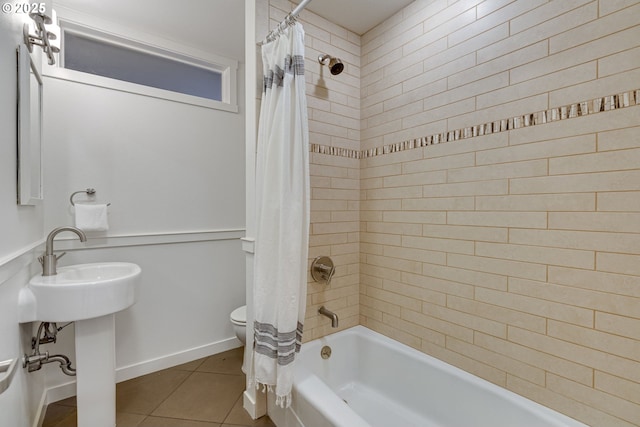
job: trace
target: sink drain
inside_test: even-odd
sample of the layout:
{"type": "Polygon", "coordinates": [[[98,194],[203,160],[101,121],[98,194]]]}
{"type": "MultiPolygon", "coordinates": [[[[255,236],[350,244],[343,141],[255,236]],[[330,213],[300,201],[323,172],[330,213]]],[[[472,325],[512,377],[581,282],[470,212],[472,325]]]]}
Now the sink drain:
{"type": "Polygon", "coordinates": [[[323,359],[328,359],[331,355],[332,351],[330,347],[329,346],[325,346],[323,347],[322,348],[320,354],[323,359]]]}

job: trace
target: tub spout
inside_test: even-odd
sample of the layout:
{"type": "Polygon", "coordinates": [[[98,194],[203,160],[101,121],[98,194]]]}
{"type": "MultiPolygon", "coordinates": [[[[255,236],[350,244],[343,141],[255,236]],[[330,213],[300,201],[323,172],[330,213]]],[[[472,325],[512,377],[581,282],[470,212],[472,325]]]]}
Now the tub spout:
{"type": "Polygon", "coordinates": [[[327,309],[323,306],[322,305],[318,311],[318,313],[331,319],[331,325],[333,328],[337,328],[339,323],[339,320],[337,314],[327,309]]]}

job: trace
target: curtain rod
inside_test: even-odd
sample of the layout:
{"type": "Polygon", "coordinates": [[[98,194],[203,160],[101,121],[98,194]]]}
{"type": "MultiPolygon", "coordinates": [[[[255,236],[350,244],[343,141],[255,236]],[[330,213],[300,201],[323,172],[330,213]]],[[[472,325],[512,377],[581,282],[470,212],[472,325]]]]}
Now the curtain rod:
{"type": "Polygon", "coordinates": [[[288,26],[292,25],[297,18],[299,14],[312,0],[302,0],[291,12],[287,14],[283,20],[270,32],[262,42],[258,43],[258,45],[262,45],[271,41],[275,40],[280,33],[288,26]]]}

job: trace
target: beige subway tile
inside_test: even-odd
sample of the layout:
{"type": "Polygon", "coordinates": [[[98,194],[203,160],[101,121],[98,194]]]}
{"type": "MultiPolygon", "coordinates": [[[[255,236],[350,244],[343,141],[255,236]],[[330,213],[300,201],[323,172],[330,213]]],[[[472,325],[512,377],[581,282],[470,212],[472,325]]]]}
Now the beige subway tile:
{"type": "MultiPolygon", "coordinates": [[[[400,306],[394,304],[390,302],[381,299],[377,299],[368,295],[360,295],[360,302],[363,309],[368,309],[372,311],[374,310],[379,313],[378,318],[382,319],[382,313],[386,313],[398,317],[400,316],[400,306]]],[[[368,290],[374,290],[372,287],[368,290]]]]}
{"type": "MultiPolygon", "coordinates": [[[[390,291],[382,289],[370,288],[367,291],[367,296],[388,303],[414,311],[420,311],[422,304],[422,302],[414,298],[390,291]]],[[[399,314],[388,313],[395,315],[399,318],[399,314]]]]}
{"type": "MultiPolygon", "coordinates": [[[[406,319],[396,317],[383,315],[383,322],[395,328],[399,331],[407,332],[425,341],[433,343],[437,345],[444,345],[445,339],[444,334],[438,331],[428,328],[424,325],[416,324],[410,321],[404,320],[406,319]]],[[[395,335],[391,335],[392,338],[395,335]]]]}
{"type": "Polygon", "coordinates": [[[502,195],[508,193],[508,179],[499,180],[472,182],[437,184],[423,185],[423,197],[444,197],[467,196],[494,195],[502,195]]]}
{"type": "Polygon", "coordinates": [[[386,188],[378,189],[372,189],[366,190],[366,197],[368,200],[389,199],[394,199],[413,198],[422,196],[422,187],[418,186],[411,186],[409,187],[386,188]]]}
{"type": "Polygon", "coordinates": [[[312,211],[310,214],[310,223],[312,224],[316,223],[331,222],[331,212],[327,211],[312,211]]]}
{"type": "Polygon", "coordinates": [[[549,266],[549,282],[575,287],[576,288],[607,292],[614,294],[623,295],[640,298],[640,277],[621,274],[608,273],[608,272],[573,269],[559,267],[549,266]]]}
{"type": "MultiPolygon", "coordinates": [[[[608,56],[599,60],[598,63],[598,76],[601,77],[612,75],[625,71],[640,68],[640,48],[636,47],[619,53],[608,56]]],[[[618,50],[622,50],[622,46],[617,46],[618,50]]]]}
{"type": "Polygon", "coordinates": [[[347,235],[343,233],[337,233],[335,234],[328,234],[318,235],[310,234],[309,238],[310,246],[320,246],[337,245],[347,243],[347,235]]]}
{"type": "Polygon", "coordinates": [[[421,301],[427,302],[443,306],[446,305],[447,295],[441,292],[434,291],[416,286],[409,285],[399,282],[384,280],[383,285],[383,289],[421,301]]]}
{"type": "Polygon", "coordinates": [[[365,168],[361,171],[361,177],[364,179],[378,177],[382,177],[389,176],[398,175],[402,174],[402,164],[392,164],[390,165],[385,165],[373,167],[369,167],[365,168]]]}
{"type": "Polygon", "coordinates": [[[508,276],[528,278],[534,280],[545,280],[547,267],[543,265],[530,263],[496,259],[483,257],[471,256],[459,254],[448,254],[447,258],[447,262],[449,266],[457,267],[482,272],[508,276]]]}
{"type": "MultiPolygon", "coordinates": [[[[382,321],[382,312],[373,308],[371,308],[363,303],[360,307],[360,315],[380,322],[382,321]]],[[[360,324],[366,324],[366,320],[360,324]]],[[[306,324],[305,327],[306,329],[306,324]]]]}
{"type": "MultiPolygon", "coordinates": [[[[440,197],[436,198],[406,199],[402,199],[402,211],[439,211],[454,210],[458,211],[469,210],[474,210],[474,197],[440,197]]],[[[447,222],[444,219],[442,223],[447,222]]]]}
{"type": "Polygon", "coordinates": [[[387,256],[380,256],[368,254],[366,258],[369,265],[375,265],[384,268],[411,273],[420,273],[422,270],[422,266],[421,262],[396,258],[391,258],[387,256]]]}
{"type": "Polygon", "coordinates": [[[449,308],[424,302],[422,305],[422,313],[457,325],[504,339],[506,338],[506,323],[493,320],[449,308]]]}
{"type": "Polygon", "coordinates": [[[362,211],[381,210],[401,210],[401,199],[394,199],[392,200],[368,200],[360,202],[361,209],[362,211]]]}
{"type": "Polygon", "coordinates": [[[340,300],[340,303],[346,305],[346,296],[360,293],[359,292],[359,287],[355,285],[331,289],[327,289],[323,292],[312,295],[312,301],[314,305],[318,304],[322,304],[331,301],[340,300]]]}
{"type": "Polygon", "coordinates": [[[540,230],[511,229],[509,235],[509,242],[517,244],[573,249],[640,254],[640,234],[622,233],[591,232],[575,231],[540,230]]]}
{"type": "Polygon", "coordinates": [[[391,337],[404,344],[414,348],[420,348],[421,343],[421,339],[418,337],[405,332],[393,326],[383,323],[371,318],[368,318],[366,326],[375,331],[381,334],[386,336],[391,337]]]}
{"type": "MultiPolygon", "coordinates": [[[[427,237],[405,236],[402,237],[402,246],[408,248],[424,249],[434,251],[439,251],[451,253],[456,253],[472,255],[474,254],[474,244],[472,241],[445,239],[427,237]]],[[[428,261],[427,259],[423,259],[423,261],[428,261]]]]}
{"type": "Polygon", "coordinates": [[[595,193],[569,193],[567,194],[516,195],[502,196],[480,196],[476,197],[476,202],[475,209],[479,211],[579,211],[591,211],[595,210],[595,193]]]}
{"type": "Polygon", "coordinates": [[[504,371],[485,364],[456,352],[425,342],[422,347],[422,351],[445,362],[455,366],[465,371],[502,387],[506,386],[506,374],[504,371]]]}
{"type": "MultiPolygon", "coordinates": [[[[447,129],[459,129],[465,127],[465,125],[457,126],[457,124],[451,125],[451,116],[463,115],[462,117],[474,116],[476,108],[474,97],[472,97],[434,108],[428,97],[420,103],[424,104],[425,111],[409,116],[403,118],[402,123],[403,129],[411,129],[422,124],[436,122],[446,119],[449,123],[447,129]]],[[[474,125],[482,120],[478,120],[473,123],[474,125]]]]}
{"type": "MultiPolygon", "coordinates": [[[[476,18],[475,8],[471,8],[455,16],[441,24],[442,16],[437,16],[432,19],[439,21],[435,26],[429,19],[424,22],[425,33],[421,35],[405,44],[403,47],[403,55],[405,56],[440,39],[445,35],[450,34],[474,22],[476,18]]],[[[445,14],[454,8],[449,8],[444,11],[445,14]]],[[[460,6],[463,2],[456,4],[460,6]]]]}
{"type": "Polygon", "coordinates": [[[507,87],[494,90],[488,93],[481,94],[477,96],[477,108],[485,108],[516,100],[520,98],[548,92],[568,86],[584,82],[589,82],[597,78],[597,61],[593,61],[555,72],[553,74],[545,75],[527,80],[519,83],[512,84],[507,87]]]}
{"type": "Polygon", "coordinates": [[[432,330],[436,331],[442,334],[452,336],[461,340],[469,342],[473,342],[473,330],[469,328],[460,326],[427,314],[404,309],[402,312],[402,319],[432,330]]]}
{"type": "Polygon", "coordinates": [[[315,176],[311,176],[310,179],[310,184],[311,188],[331,188],[331,178],[327,177],[315,176]]]}
{"type": "Polygon", "coordinates": [[[358,243],[346,243],[342,244],[331,245],[330,251],[332,255],[339,255],[353,253],[359,253],[359,247],[358,243]]]}
{"type": "Polygon", "coordinates": [[[609,34],[637,25],[637,17],[640,12],[640,5],[639,5],[611,14],[584,24],[576,28],[550,38],[550,52],[556,52],[567,49],[590,40],[601,38],[609,34]]]}
{"type": "Polygon", "coordinates": [[[358,211],[350,210],[352,211],[331,211],[331,221],[336,222],[351,222],[360,220],[360,216],[358,211]]]}
{"type": "Polygon", "coordinates": [[[437,225],[425,224],[423,227],[423,235],[427,237],[446,238],[465,240],[499,242],[507,243],[508,238],[508,228],[490,227],[443,225],[437,225]]]}
{"type": "Polygon", "coordinates": [[[374,94],[363,97],[361,101],[362,101],[361,108],[365,108],[370,107],[380,102],[386,102],[386,100],[391,99],[400,95],[403,93],[401,84],[397,84],[374,94]]]}
{"type": "MultiPolygon", "coordinates": [[[[386,110],[376,115],[370,117],[363,121],[363,127],[370,128],[385,125],[389,125],[392,123],[396,123],[398,120],[423,111],[423,100],[418,100],[411,103],[390,110],[386,110]]],[[[363,131],[363,136],[371,138],[372,136],[368,135],[363,131]]],[[[400,120],[401,126],[403,126],[404,120],[400,120]]]]}
{"type": "Polygon", "coordinates": [[[595,6],[595,13],[589,16],[593,18],[597,18],[597,5],[594,5],[591,0],[569,0],[571,1],[557,2],[549,2],[542,5],[529,12],[516,17],[510,21],[512,35],[535,26],[547,20],[552,19],[587,3],[591,3],[590,6],[595,6]]]}
{"type": "Polygon", "coordinates": [[[331,177],[346,178],[348,174],[348,170],[347,168],[324,165],[310,164],[310,175],[313,176],[331,177]]]}
{"type": "Polygon", "coordinates": [[[596,151],[596,140],[595,135],[585,135],[586,136],[560,138],[560,139],[544,140],[521,145],[505,147],[482,151],[476,153],[476,161],[477,165],[483,165],[514,162],[533,159],[541,159],[574,154],[591,153],[596,151]]]}
{"type": "Polygon", "coordinates": [[[637,46],[632,38],[637,34],[637,30],[631,29],[623,32],[613,34],[554,54],[527,65],[516,68],[511,72],[512,83],[516,83],[540,76],[546,74],[555,73],[563,69],[594,60],[598,60],[598,76],[601,77],[612,74],[616,74],[622,71],[631,69],[634,67],[621,67],[615,70],[609,66],[605,66],[605,71],[613,71],[603,74],[601,73],[600,64],[604,62],[608,64],[615,63],[620,59],[616,57],[612,58],[609,55],[637,46]]]}
{"type": "Polygon", "coordinates": [[[423,26],[421,22],[410,27],[406,26],[404,27],[402,32],[393,37],[385,38],[385,42],[376,45],[368,44],[362,49],[362,53],[367,56],[367,61],[370,62],[379,58],[387,54],[396,47],[402,46],[410,42],[423,34],[423,26]]]}
{"type": "Polygon", "coordinates": [[[451,169],[447,171],[447,182],[483,181],[496,179],[507,178],[543,176],[547,176],[547,160],[542,159],[535,160],[503,164],[451,169]]]}
{"type": "MultiPolygon", "coordinates": [[[[548,44],[546,40],[531,45],[494,59],[483,63],[468,69],[454,74],[452,73],[448,74],[448,87],[453,88],[474,80],[499,72],[515,69],[523,64],[527,64],[544,57],[548,56],[548,44]]],[[[510,84],[517,83],[517,81],[510,80],[510,84]]]]}
{"type": "Polygon", "coordinates": [[[615,314],[596,312],[595,323],[595,328],[608,333],[631,338],[637,341],[640,341],[640,319],[627,317],[615,314]]]}
{"type": "Polygon", "coordinates": [[[463,354],[468,357],[513,375],[542,386],[545,386],[545,371],[527,364],[494,351],[490,351],[481,347],[451,338],[447,338],[447,348],[458,353],[463,354]]]}
{"type": "MultiPolygon", "coordinates": [[[[507,277],[490,273],[469,270],[442,265],[435,265],[432,263],[423,263],[423,275],[434,278],[482,287],[503,291],[507,291],[507,277]]],[[[473,295],[467,291],[472,289],[465,287],[466,295],[473,295]]]]}
{"type": "Polygon", "coordinates": [[[402,165],[402,170],[404,174],[417,173],[429,171],[442,170],[453,168],[474,166],[475,157],[473,153],[464,153],[462,154],[457,154],[435,159],[426,159],[408,162],[402,165]]]}
{"type": "Polygon", "coordinates": [[[443,170],[438,171],[415,173],[410,173],[389,177],[385,177],[383,183],[384,187],[404,187],[418,184],[435,183],[445,183],[447,180],[447,172],[443,170]]]}
{"type": "Polygon", "coordinates": [[[596,269],[602,271],[625,274],[640,276],[640,256],[636,255],[631,255],[608,253],[597,253],[596,260],[596,269]]]}
{"type": "MultiPolygon", "coordinates": [[[[448,79],[450,75],[454,75],[475,66],[476,64],[474,53],[470,53],[455,59],[427,72],[424,72],[424,57],[419,59],[419,63],[423,68],[423,72],[413,77],[403,81],[403,91],[406,92],[416,89],[443,79],[448,79]]],[[[446,41],[441,42],[445,43],[446,41]]]]}
{"type": "Polygon", "coordinates": [[[366,226],[366,231],[370,233],[385,233],[401,235],[412,235],[417,236],[421,235],[421,224],[404,223],[382,222],[368,222],[366,226]]]}
{"type": "Polygon", "coordinates": [[[343,115],[339,114],[332,113],[320,110],[314,110],[313,115],[313,120],[318,122],[322,122],[323,126],[329,125],[333,125],[346,128],[356,129],[360,129],[360,124],[358,119],[351,118],[343,115]]]}
{"type": "Polygon", "coordinates": [[[373,233],[364,232],[360,234],[361,242],[366,243],[401,246],[401,236],[395,234],[373,233]]]}
{"type": "MultiPolygon", "coordinates": [[[[554,229],[577,230],[594,231],[615,232],[640,233],[640,213],[612,212],[577,212],[573,213],[555,212],[549,212],[549,228],[554,229]]],[[[640,174],[637,178],[640,180],[640,174]]]]}
{"type": "MultiPolygon", "coordinates": [[[[447,90],[446,83],[446,79],[442,77],[442,79],[423,85],[414,89],[406,89],[402,88],[402,92],[394,92],[394,96],[386,97],[383,102],[384,110],[387,111],[392,110],[417,101],[422,101],[427,98],[433,98],[436,94],[443,93],[447,90]]],[[[445,103],[441,103],[437,106],[441,106],[445,103]]]]}
{"type": "Polygon", "coordinates": [[[312,199],[321,200],[359,200],[359,194],[358,190],[344,189],[336,189],[312,188],[312,199]]]}
{"type": "Polygon", "coordinates": [[[598,133],[598,151],[620,150],[630,148],[636,148],[640,147],[640,142],[637,136],[640,131],[640,126],[636,126],[605,132],[598,133]]]}
{"type": "MultiPolygon", "coordinates": [[[[640,299],[592,290],[581,289],[568,286],[558,285],[551,283],[537,282],[513,278],[509,278],[509,291],[515,293],[566,304],[578,307],[607,312],[614,312],[619,314],[640,317],[640,299]]],[[[593,327],[593,324],[585,324],[582,326],[593,327]]]]}
{"type": "Polygon", "coordinates": [[[521,361],[535,367],[558,374],[583,384],[589,385],[593,384],[593,369],[586,366],[533,349],[529,347],[518,344],[481,333],[476,333],[474,343],[479,346],[487,349],[521,361]]]}
{"type": "Polygon", "coordinates": [[[361,190],[364,190],[378,188],[382,188],[383,186],[383,178],[377,177],[378,178],[373,178],[363,179],[359,180],[359,182],[361,190]]]}
{"type": "Polygon", "coordinates": [[[634,339],[626,338],[588,328],[580,327],[550,320],[548,324],[548,335],[562,340],[609,353],[637,361],[640,361],[640,341],[634,339]]]}
{"type": "Polygon", "coordinates": [[[366,127],[362,132],[362,138],[367,139],[385,135],[392,134],[402,129],[402,120],[398,119],[376,126],[366,127]]]}
{"type": "Polygon", "coordinates": [[[637,169],[640,162],[640,148],[635,149],[621,150],[606,152],[602,152],[549,159],[549,175],[569,174],[582,173],[637,169]]]}
{"type": "Polygon", "coordinates": [[[596,266],[594,261],[595,255],[593,251],[589,251],[525,245],[482,242],[476,242],[475,247],[475,254],[479,256],[484,256],[494,258],[529,262],[534,263],[545,264],[588,269],[592,269],[596,266]]]}
{"type": "Polygon", "coordinates": [[[416,135],[432,135],[444,132],[446,131],[446,120],[442,120],[437,122],[429,123],[409,129],[404,129],[394,134],[385,135],[383,139],[383,144],[393,144],[409,140],[414,139],[416,135]]]}
{"type": "Polygon", "coordinates": [[[474,290],[472,286],[469,285],[427,276],[422,274],[413,274],[404,272],[401,277],[403,283],[419,287],[436,292],[438,292],[449,295],[455,295],[472,299],[474,290]]]}
{"type": "Polygon", "coordinates": [[[624,8],[635,5],[637,4],[637,0],[608,0],[610,1],[600,2],[599,7],[600,7],[599,12],[600,16],[604,16],[617,11],[624,8]]]}
{"type": "MultiPolygon", "coordinates": [[[[526,313],[563,321],[584,326],[593,326],[593,311],[588,309],[578,307],[570,306],[564,303],[550,301],[526,295],[517,294],[512,292],[503,292],[481,288],[477,288],[475,296],[476,300],[486,303],[525,312],[526,313]]],[[[513,279],[510,277],[509,282],[510,286],[513,279]]]]}
{"type": "Polygon", "coordinates": [[[574,344],[555,338],[535,333],[514,327],[508,326],[508,332],[509,340],[525,346],[533,348],[578,363],[615,375],[622,376],[636,382],[640,382],[640,364],[634,361],[607,353],[574,344]]]}
{"type": "MultiPolygon", "coordinates": [[[[509,86],[509,73],[505,71],[463,85],[436,95],[430,98],[431,105],[438,106],[445,105],[458,100],[465,99],[471,96],[476,96],[476,108],[483,108],[505,102],[515,100],[513,93],[509,86]]],[[[536,87],[532,86],[527,89],[522,89],[523,97],[539,94],[543,92],[540,86],[544,86],[542,83],[536,87]]],[[[552,82],[544,82],[548,87],[558,87],[552,82]]],[[[583,72],[580,74],[587,74],[587,70],[577,70],[583,72]]],[[[593,73],[595,78],[595,62],[593,67],[593,73]]]]}
{"type": "Polygon", "coordinates": [[[481,63],[509,53],[563,32],[569,29],[574,28],[593,18],[581,8],[572,11],[543,22],[533,27],[501,40],[496,41],[479,49],[477,53],[478,62],[481,63]]]}
{"type": "Polygon", "coordinates": [[[507,381],[507,387],[508,389],[544,405],[585,423],[590,423],[590,425],[624,427],[634,427],[634,424],[628,423],[615,416],[615,414],[607,413],[607,408],[598,408],[578,402],[574,399],[536,385],[513,376],[508,376],[507,381]]]}
{"type": "Polygon", "coordinates": [[[447,212],[447,224],[456,225],[478,226],[501,227],[538,228],[547,228],[547,214],[543,212],[506,212],[502,211],[494,212],[479,212],[447,212]]]}
{"type": "Polygon", "coordinates": [[[330,188],[339,189],[359,189],[359,180],[354,179],[336,178],[330,178],[330,188]]]}
{"type": "Polygon", "coordinates": [[[606,411],[633,424],[640,420],[640,405],[632,403],[626,400],[616,397],[593,388],[578,384],[558,376],[551,374],[547,376],[547,388],[551,390],[576,400],[584,404],[601,409],[606,409],[606,411]]]}
{"type": "Polygon", "coordinates": [[[333,156],[324,154],[314,153],[310,153],[310,163],[313,164],[325,166],[330,166],[347,168],[358,169],[359,167],[359,160],[345,157],[333,156]]]}
{"type": "Polygon", "coordinates": [[[540,316],[533,315],[526,313],[473,300],[449,295],[447,298],[447,307],[470,314],[495,321],[505,324],[516,326],[539,333],[546,333],[546,319],[540,316]]]}
{"type": "MultiPolygon", "coordinates": [[[[566,193],[572,192],[581,193],[586,192],[640,190],[640,170],[630,170],[632,171],[591,173],[528,178],[518,178],[510,180],[510,194],[533,194],[566,193]]],[[[559,223],[564,216],[570,214],[552,213],[549,218],[554,217],[559,223]]],[[[589,219],[596,219],[598,215],[612,215],[614,214],[594,213],[586,213],[582,215],[592,216],[589,219]]],[[[550,228],[555,228],[553,224],[550,224],[550,228]]],[[[617,227],[612,227],[611,232],[617,227]]],[[[574,226],[573,229],[581,229],[574,226]]]]}
{"type": "Polygon", "coordinates": [[[514,0],[495,0],[487,1],[485,0],[477,5],[476,10],[477,8],[477,15],[478,19],[490,14],[503,7],[509,4],[514,2],[514,0]]]}
{"type": "Polygon", "coordinates": [[[446,221],[446,212],[420,212],[390,211],[383,213],[383,221],[388,222],[410,223],[417,224],[444,224],[446,221]]]}
{"type": "Polygon", "coordinates": [[[343,233],[355,231],[359,229],[359,222],[335,222],[333,223],[324,223],[312,224],[313,234],[328,234],[343,233]]]}
{"type": "Polygon", "coordinates": [[[324,211],[343,210],[347,210],[347,202],[344,200],[321,200],[311,198],[311,211],[324,211]]]}
{"type": "MultiPolygon", "coordinates": [[[[549,102],[550,106],[561,106],[592,99],[611,94],[621,93],[629,90],[630,87],[636,87],[639,79],[640,81],[640,69],[627,70],[617,74],[599,78],[596,84],[593,82],[587,82],[576,84],[571,86],[550,91],[549,96],[549,102]]],[[[611,128],[618,128],[636,124],[637,122],[630,121],[621,126],[614,122],[611,128]]],[[[639,105],[613,111],[621,111],[638,109],[639,105]]],[[[590,121],[595,124],[598,121],[594,118],[590,121]]],[[[639,113],[635,112],[636,116],[639,113]]]]}
{"type": "Polygon", "coordinates": [[[381,222],[383,218],[383,212],[379,211],[363,211],[361,212],[360,213],[360,217],[359,217],[361,222],[381,222]]]}
{"type": "Polygon", "coordinates": [[[640,383],[630,381],[626,379],[610,375],[602,372],[595,371],[594,388],[637,404],[640,404],[640,383]]]}
{"type": "Polygon", "coordinates": [[[383,253],[383,246],[379,244],[373,243],[369,243],[359,242],[360,249],[359,252],[361,256],[362,259],[363,257],[363,262],[366,262],[366,258],[363,254],[369,254],[382,255],[383,253]]]}

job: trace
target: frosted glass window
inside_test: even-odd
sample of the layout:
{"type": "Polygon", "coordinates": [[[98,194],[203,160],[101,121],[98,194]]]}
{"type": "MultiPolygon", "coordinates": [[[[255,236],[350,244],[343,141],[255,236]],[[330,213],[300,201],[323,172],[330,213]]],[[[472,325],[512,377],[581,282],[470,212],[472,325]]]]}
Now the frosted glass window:
{"type": "Polygon", "coordinates": [[[64,33],[64,67],[69,69],[171,91],[218,101],[222,101],[222,73],[166,57],[152,54],[138,50],[129,48],[69,32],[64,33]]]}

